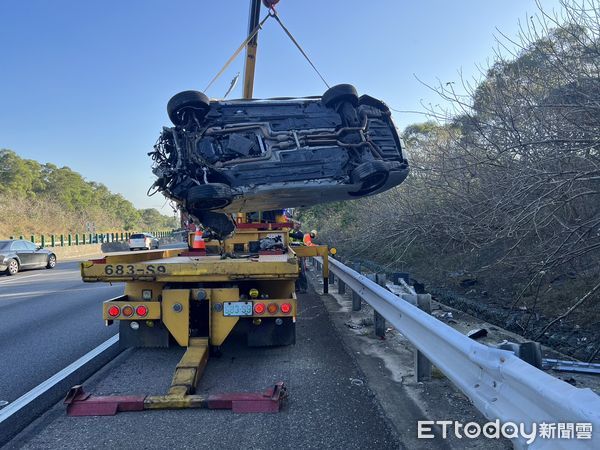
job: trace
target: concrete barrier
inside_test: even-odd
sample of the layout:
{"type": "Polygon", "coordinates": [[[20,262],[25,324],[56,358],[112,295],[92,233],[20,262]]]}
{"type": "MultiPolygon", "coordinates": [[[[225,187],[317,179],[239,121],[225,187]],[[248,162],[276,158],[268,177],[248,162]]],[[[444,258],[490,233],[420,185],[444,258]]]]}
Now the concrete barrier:
{"type": "Polygon", "coordinates": [[[99,255],[103,253],[102,244],[90,244],[88,245],[71,246],[59,247],[46,247],[46,249],[55,253],[59,262],[62,260],[79,258],[88,257],[99,255]]]}

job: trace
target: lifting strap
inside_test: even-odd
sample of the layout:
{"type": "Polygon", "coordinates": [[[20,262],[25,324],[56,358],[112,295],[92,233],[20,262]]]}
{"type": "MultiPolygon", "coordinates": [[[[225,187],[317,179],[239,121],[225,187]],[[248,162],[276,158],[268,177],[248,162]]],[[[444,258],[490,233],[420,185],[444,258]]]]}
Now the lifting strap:
{"type": "Polygon", "coordinates": [[[273,15],[269,13],[254,29],[229,59],[222,68],[215,76],[206,87],[203,92],[207,92],[208,90],[213,84],[225,71],[247,45],[256,35],[262,27],[267,20],[273,15]]]}
{"type": "Polygon", "coordinates": [[[320,78],[323,81],[327,88],[330,88],[330,86],[316,67],[303,49],[298,42],[293,36],[289,30],[285,27],[276,11],[273,10],[273,16],[279,24],[290,39],[298,49],[320,78]]]}
{"type": "Polygon", "coordinates": [[[257,34],[264,24],[270,17],[274,17],[286,34],[301,53],[320,78],[327,87],[330,88],[330,86],[301,46],[291,33],[282,22],[277,12],[272,7],[267,14],[263,19],[254,29],[233,54],[218,73],[210,82],[204,90],[205,93],[226,70],[248,44],[257,34]]]}

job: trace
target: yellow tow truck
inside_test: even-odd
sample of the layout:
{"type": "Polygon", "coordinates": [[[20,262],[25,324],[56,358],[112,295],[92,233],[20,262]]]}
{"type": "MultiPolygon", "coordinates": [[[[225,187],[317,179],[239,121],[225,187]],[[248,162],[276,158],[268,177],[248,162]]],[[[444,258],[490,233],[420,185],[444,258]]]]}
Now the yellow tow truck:
{"type": "MultiPolygon", "coordinates": [[[[270,346],[294,344],[298,305],[295,283],[301,272],[301,258],[315,256],[323,257],[324,292],[328,291],[328,246],[293,246],[288,235],[294,225],[279,215],[273,223],[250,221],[250,214],[237,214],[235,232],[222,241],[201,238],[203,247],[199,249],[192,244],[200,237],[194,232],[189,234],[187,248],[108,254],[99,259],[82,262],[81,273],[84,282],[125,282],[124,294],[103,303],[103,317],[108,326],[117,321],[119,325],[119,342],[122,347],[165,347],[176,344],[187,349],[176,369],[167,395],[114,397],[98,397],[84,393],[81,386],[72,387],[65,400],[68,415],[112,415],[119,411],[133,411],[164,408],[226,408],[241,412],[277,412],[285,395],[284,383],[278,383],[265,393],[203,396],[195,394],[196,386],[202,374],[210,353],[220,353],[220,347],[235,327],[246,334],[248,346],[270,346]],[[266,240],[278,244],[265,249],[260,244],[266,240]]],[[[244,98],[252,98],[257,39],[256,33],[247,44],[244,86],[244,98]]],[[[249,34],[259,26],[260,0],[251,0],[249,34]]],[[[264,3],[271,8],[275,1],[264,3]]]]}
{"type": "Polygon", "coordinates": [[[239,223],[235,234],[221,242],[206,240],[206,250],[172,249],[109,255],[82,263],[81,272],[84,282],[126,282],[124,295],[107,301],[103,305],[103,317],[108,325],[119,320],[120,340],[124,346],[153,347],[165,347],[172,343],[187,347],[193,337],[208,338],[208,343],[217,350],[235,326],[243,327],[247,334],[249,346],[289,345],[295,343],[295,325],[297,314],[297,303],[295,284],[300,272],[300,257],[323,256],[325,273],[328,250],[327,246],[291,246],[289,242],[290,223],[239,223]],[[283,244],[276,251],[255,249],[264,238],[277,240],[283,244]]]}
{"type": "MultiPolygon", "coordinates": [[[[125,294],[103,303],[103,315],[108,325],[119,321],[119,344],[126,347],[161,347],[175,344],[187,349],[176,368],[169,391],[164,395],[134,396],[94,396],[83,392],[82,386],[74,386],[66,396],[67,413],[72,416],[113,415],[120,411],[190,408],[231,409],[235,412],[278,412],[287,393],[283,382],[276,383],[264,393],[235,393],[205,396],[196,394],[196,386],[203,373],[211,349],[218,352],[221,345],[236,326],[247,334],[249,346],[294,345],[298,303],[294,285],[301,271],[300,258],[320,255],[323,259],[324,292],[328,289],[328,246],[291,246],[289,240],[290,223],[238,223],[235,234],[222,242],[205,241],[205,249],[181,248],[109,255],[82,263],[81,270],[83,280],[87,282],[125,282],[125,294]],[[256,250],[262,239],[282,241],[282,245],[276,250],[256,250]]],[[[190,245],[195,236],[190,234],[190,245]]]]}

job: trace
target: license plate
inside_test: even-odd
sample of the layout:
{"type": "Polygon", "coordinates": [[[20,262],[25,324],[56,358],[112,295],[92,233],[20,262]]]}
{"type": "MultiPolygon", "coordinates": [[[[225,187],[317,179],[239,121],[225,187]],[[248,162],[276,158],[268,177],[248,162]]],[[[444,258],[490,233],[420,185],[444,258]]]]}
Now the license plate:
{"type": "Polygon", "coordinates": [[[253,302],[225,302],[223,312],[225,316],[252,316],[253,312],[253,302]]]}

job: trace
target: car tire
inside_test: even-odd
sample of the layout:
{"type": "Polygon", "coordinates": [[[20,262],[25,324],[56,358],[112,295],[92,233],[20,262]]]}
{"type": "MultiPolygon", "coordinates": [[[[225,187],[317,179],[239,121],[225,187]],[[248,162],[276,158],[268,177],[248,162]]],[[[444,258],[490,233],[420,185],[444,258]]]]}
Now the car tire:
{"type": "Polygon", "coordinates": [[[324,105],[336,109],[341,104],[347,102],[351,103],[355,108],[359,103],[359,99],[357,91],[355,87],[349,84],[341,84],[329,88],[323,95],[321,100],[324,105]]]}
{"type": "Polygon", "coordinates": [[[15,259],[10,259],[7,264],[6,274],[10,276],[15,275],[18,273],[20,267],[18,261],[15,259]]]}
{"type": "Polygon", "coordinates": [[[57,260],[56,257],[56,255],[52,254],[50,254],[48,258],[48,261],[46,267],[47,269],[51,269],[55,268],[57,260]]]}
{"type": "Polygon", "coordinates": [[[388,106],[382,101],[368,95],[362,95],[359,99],[359,105],[363,105],[370,106],[385,112],[390,112],[390,110],[388,106]]]}
{"type": "Polygon", "coordinates": [[[233,192],[228,185],[220,183],[208,183],[210,184],[199,185],[195,186],[188,190],[187,197],[187,204],[191,209],[200,210],[212,210],[222,208],[230,204],[233,199],[233,192]]]}
{"type": "Polygon", "coordinates": [[[382,187],[386,182],[389,176],[389,171],[386,164],[382,161],[378,160],[364,162],[354,169],[351,174],[351,179],[354,184],[360,183],[361,187],[359,191],[349,194],[359,196],[364,195],[375,191],[382,187]]]}
{"type": "Polygon", "coordinates": [[[170,119],[175,125],[182,125],[189,120],[185,113],[190,111],[197,120],[202,120],[210,108],[210,100],[204,93],[197,91],[189,90],[178,93],[170,99],[167,105],[167,112],[170,119]]]}

